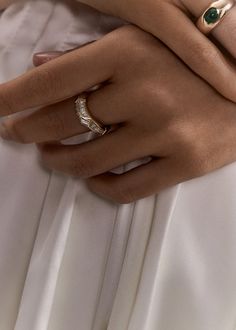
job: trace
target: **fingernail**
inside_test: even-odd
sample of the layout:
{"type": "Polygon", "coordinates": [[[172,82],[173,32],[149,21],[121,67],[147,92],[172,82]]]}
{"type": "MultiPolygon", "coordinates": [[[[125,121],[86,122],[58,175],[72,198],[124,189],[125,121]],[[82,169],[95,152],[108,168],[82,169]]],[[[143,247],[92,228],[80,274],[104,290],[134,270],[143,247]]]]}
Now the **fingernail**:
{"type": "Polygon", "coordinates": [[[3,126],[5,125],[0,124],[0,135],[2,139],[7,140],[12,140],[12,139],[9,133],[5,127],[3,126]]]}
{"type": "Polygon", "coordinates": [[[37,66],[48,62],[64,54],[64,52],[58,51],[52,51],[50,52],[45,52],[35,53],[33,56],[33,62],[35,66],[37,66]]]}

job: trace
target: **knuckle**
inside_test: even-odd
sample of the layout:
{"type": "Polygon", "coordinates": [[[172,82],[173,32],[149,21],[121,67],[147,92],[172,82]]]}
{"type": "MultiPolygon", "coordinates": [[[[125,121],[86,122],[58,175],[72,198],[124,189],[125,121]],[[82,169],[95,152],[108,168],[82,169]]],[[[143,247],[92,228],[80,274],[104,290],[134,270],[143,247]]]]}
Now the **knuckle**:
{"type": "Polygon", "coordinates": [[[93,177],[86,179],[86,183],[89,189],[93,192],[114,202],[114,203],[121,204],[129,204],[136,201],[138,198],[133,193],[130,188],[126,188],[121,185],[119,175],[117,175],[117,178],[113,181],[109,182],[103,180],[103,178],[99,177],[93,177]]]}
{"type": "Polygon", "coordinates": [[[194,175],[195,176],[201,176],[209,172],[209,160],[207,156],[205,144],[203,142],[198,136],[194,136],[194,134],[191,134],[184,138],[183,143],[184,143],[183,148],[183,155],[185,155],[189,169],[190,174],[194,175]]]}
{"type": "Polygon", "coordinates": [[[178,155],[182,155],[182,163],[186,164],[183,167],[184,173],[187,169],[188,176],[194,177],[201,176],[206,174],[213,169],[211,164],[210,157],[207,151],[206,145],[201,137],[197,133],[195,128],[188,124],[189,125],[172,124],[170,129],[171,131],[171,140],[174,141],[173,144],[175,151],[178,155]]]}
{"type": "Polygon", "coordinates": [[[188,156],[188,161],[190,169],[190,174],[195,177],[202,176],[206,174],[212,170],[211,168],[211,164],[210,159],[205,153],[200,146],[193,145],[192,149],[188,156]]]}
{"type": "Polygon", "coordinates": [[[131,188],[121,184],[118,181],[115,186],[112,190],[112,198],[116,203],[123,204],[129,204],[137,200],[136,194],[135,193],[131,188]]]}
{"type": "Polygon", "coordinates": [[[51,133],[52,134],[54,139],[60,139],[64,137],[66,133],[67,129],[67,127],[65,121],[60,114],[55,111],[56,112],[52,112],[48,111],[46,115],[46,121],[47,131],[51,133]]]}
{"type": "Polygon", "coordinates": [[[70,157],[70,163],[69,168],[70,166],[70,172],[74,175],[79,177],[85,179],[89,178],[95,175],[95,166],[94,161],[90,160],[88,156],[79,154],[81,155],[79,156],[74,156],[70,157]]]}
{"type": "Polygon", "coordinates": [[[192,43],[191,47],[188,48],[189,50],[187,54],[188,58],[188,61],[193,63],[199,70],[203,69],[205,73],[205,70],[206,66],[209,68],[214,67],[217,62],[218,57],[219,59],[219,52],[214,48],[204,44],[201,43],[203,42],[194,42],[196,43],[192,43]]]}
{"type": "Polygon", "coordinates": [[[7,86],[6,87],[6,88],[2,85],[0,89],[0,108],[3,109],[3,110],[6,115],[15,113],[15,107],[13,103],[14,98],[10,97],[9,96],[7,92],[6,94],[7,86]]]}
{"type": "Polygon", "coordinates": [[[188,148],[191,143],[191,137],[192,133],[190,129],[187,128],[189,127],[182,122],[181,122],[177,119],[175,120],[174,121],[172,117],[167,119],[165,130],[166,130],[167,136],[169,136],[169,139],[173,145],[174,149],[184,149],[188,148]]]}
{"type": "Polygon", "coordinates": [[[211,171],[211,168],[208,161],[205,159],[200,159],[195,167],[195,176],[203,176],[207,174],[211,171]]]}
{"type": "Polygon", "coordinates": [[[60,146],[57,147],[46,144],[38,145],[41,156],[41,161],[50,168],[54,168],[71,175],[77,177],[84,179],[89,179],[87,178],[93,177],[96,171],[96,167],[92,159],[91,159],[86,155],[82,155],[82,151],[78,156],[78,152],[75,150],[69,150],[68,147],[63,148],[60,146]]]}
{"type": "Polygon", "coordinates": [[[151,35],[145,33],[141,30],[134,26],[130,25],[122,28],[117,31],[117,34],[114,32],[112,38],[116,38],[116,44],[119,51],[120,56],[119,57],[119,61],[125,66],[131,69],[142,66],[148,66],[152,52],[149,51],[151,47],[158,48],[165,48],[160,41],[154,39],[151,35]],[[127,47],[127,42],[131,46],[127,47]]]}
{"type": "Polygon", "coordinates": [[[164,86],[159,86],[158,90],[153,90],[153,88],[149,88],[149,96],[150,100],[154,100],[157,99],[159,103],[154,105],[160,107],[160,112],[167,121],[171,125],[175,120],[174,114],[176,113],[176,97],[172,91],[168,88],[164,86]]]}
{"type": "Polygon", "coordinates": [[[29,143],[26,136],[25,135],[21,128],[20,121],[16,121],[8,119],[8,120],[2,123],[2,125],[6,131],[7,134],[9,138],[18,142],[23,143],[29,143]]]}

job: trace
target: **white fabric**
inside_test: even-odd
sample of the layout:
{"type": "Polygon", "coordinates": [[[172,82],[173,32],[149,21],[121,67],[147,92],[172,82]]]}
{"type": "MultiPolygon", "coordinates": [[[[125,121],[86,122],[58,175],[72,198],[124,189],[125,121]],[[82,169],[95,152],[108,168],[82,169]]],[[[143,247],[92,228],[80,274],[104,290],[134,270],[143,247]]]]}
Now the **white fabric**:
{"type": "MultiPolygon", "coordinates": [[[[104,201],[88,191],[83,182],[44,170],[40,164],[35,147],[1,141],[0,147],[0,330],[185,330],[235,330],[236,323],[236,164],[230,165],[205,177],[193,180],[165,191],[158,196],[153,196],[130,205],[120,206],[104,201]]],[[[22,73],[30,66],[33,52],[52,49],[63,50],[75,47],[106,33],[118,23],[73,1],[33,0],[18,2],[7,9],[0,18],[0,82],[6,81],[22,73]]]]}

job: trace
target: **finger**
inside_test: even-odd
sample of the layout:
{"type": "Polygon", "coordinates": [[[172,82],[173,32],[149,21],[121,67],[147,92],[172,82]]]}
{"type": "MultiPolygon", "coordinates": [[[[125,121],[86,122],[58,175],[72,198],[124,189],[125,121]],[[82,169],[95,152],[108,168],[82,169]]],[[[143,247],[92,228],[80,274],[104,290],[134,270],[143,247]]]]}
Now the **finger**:
{"type": "Polygon", "coordinates": [[[0,0],[0,10],[7,8],[10,4],[11,4],[16,0],[0,0]]]}
{"type": "Polygon", "coordinates": [[[71,145],[67,146],[63,145],[47,145],[49,144],[39,145],[39,149],[41,153],[42,161],[48,168],[74,176],[82,178],[86,178],[98,175],[125,164],[147,156],[149,155],[148,147],[143,143],[141,139],[139,140],[129,137],[129,134],[125,128],[123,128],[92,141],[84,143],[80,145],[71,145]]]}
{"type": "Polygon", "coordinates": [[[38,143],[62,140],[88,131],[85,127],[81,125],[78,117],[74,109],[74,103],[76,99],[73,98],[44,108],[29,114],[15,118],[10,117],[3,122],[0,127],[0,134],[3,139],[10,140],[20,143],[38,143]]]}
{"type": "MultiPolygon", "coordinates": [[[[236,21],[236,6],[234,6],[227,14],[224,18],[221,23],[216,26],[212,31],[212,35],[235,57],[236,57],[236,21]]],[[[194,14],[195,17],[200,17],[205,9],[209,7],[211,5],[212,1],[213,0],[201,0],[195,1],[189,0],[185,0],[185,3],[190,11],[194,14]]]]}
{"type": "Polygon", "coordinates": [[[120,175],[108,173],[87,179],[87,183],[90,189],[100,196],[121,204],[127,204],[157,193],[168,187],[176,184],[184,180],[184,178],[177,175],[170,163],[169,159],[165,158],[158,160],[154,160],[147,164],[138,167],[125,173],[120,175]]]}
{"type": "Polygon", "coordinates": [[[51,51],[49,52],[43,52],[37,53],[33,55],[33,62],[34,66],[38,67],[39,66],[59,57],[65,54],[66,54],[66,52],[58,51],[51,51]]]}
{"type": "Polygon", "coordinates": [[[56,103],[80,93],[95,85],[107,80],[112,76],[114,63],[114,57],[111,49],[108,53],[105,38],[88,46],[65,54],[51,61],[28,72],[12,81],[0,85],[0,116],[4,116],[27,109],[40,106],[44,106],[56,103]]]}
{"type": "Polygon", "coordinates": [[[171,49],[196,73],[200,76],[224,96],[231,100],[236,101],[236,80],[235,76],[236,72],[235,67],[227,60],[225,58],[221,52],[210,40],[199,31],[183,10],[168,2],[163,1],[162,6],[159,1],[155,2],[151,1],[147,3],[142,1],[140,1],[142,7],[137,7],[134,17],[131,17],[131,20],[138,25],[143,21],[142,28],[152,33],[160,39],[171,49]],[[156,15],[158,12],[158,20],[156,15]],[[143,15],[145,15],[145,19],[143,19],[143,15]]]}
{"type": "Polygon", "coordinates": [[[97,40],[93,40],[86,43],[72,49],[70,49],[66,51],[57,51],[39,52],[34,54],[33,57],[33,63],[36,67],[46,63],[60,56],[69,52],[71,52],[77,49],[80,49],[96,41],[97,40]]]}
{"type": "MultiPolygon", "coordinates": [[[[22,116],[15,117],[10,117],[4,121],[0,127],[0,134],[2,138],[9,140],[13,140],[20,143],[39,143],[63,140],[89,131],[88,129],[80,124],[80,121],[75,108],[75,101],[77,97],[75,97],[64,101],[41,109],[22,116]]],[[[92,117],[104,126],[116,126],[124,122],[128,112],[121,111],[116,101],[120,92],[112,85],[108,85],[90,94],[87,99],[88,109],[92,117]]]]}

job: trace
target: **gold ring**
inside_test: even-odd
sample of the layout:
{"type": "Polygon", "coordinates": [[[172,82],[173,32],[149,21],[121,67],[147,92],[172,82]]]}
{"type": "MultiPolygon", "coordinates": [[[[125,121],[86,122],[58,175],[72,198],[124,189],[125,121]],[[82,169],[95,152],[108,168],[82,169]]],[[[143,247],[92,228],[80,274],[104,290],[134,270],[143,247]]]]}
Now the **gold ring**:
{"type": "Polygon", "coordinates": [[[110,127],[108,126],[103,126],[100,124],[94,119],[92,117],[89,112],[87,105],[87,96],[84,92],[83,94],[79,95],[76,101],[75,100],[76,109],[76,113],[80,120],[81,125],[82,125],[87,128],[94,133],[102,135],[106,134],[109,130],[110,127]]]}
{"type": "Polygon", "coordinates": [[[228,12],[232,9],[235,4],[235,0],[219,0],[214,2],[206,9],[198,20],[196,24],[198,28],[202,33],[207,34],[211,32],[211,30],[215,28],[222,20],[228,12]]]}

